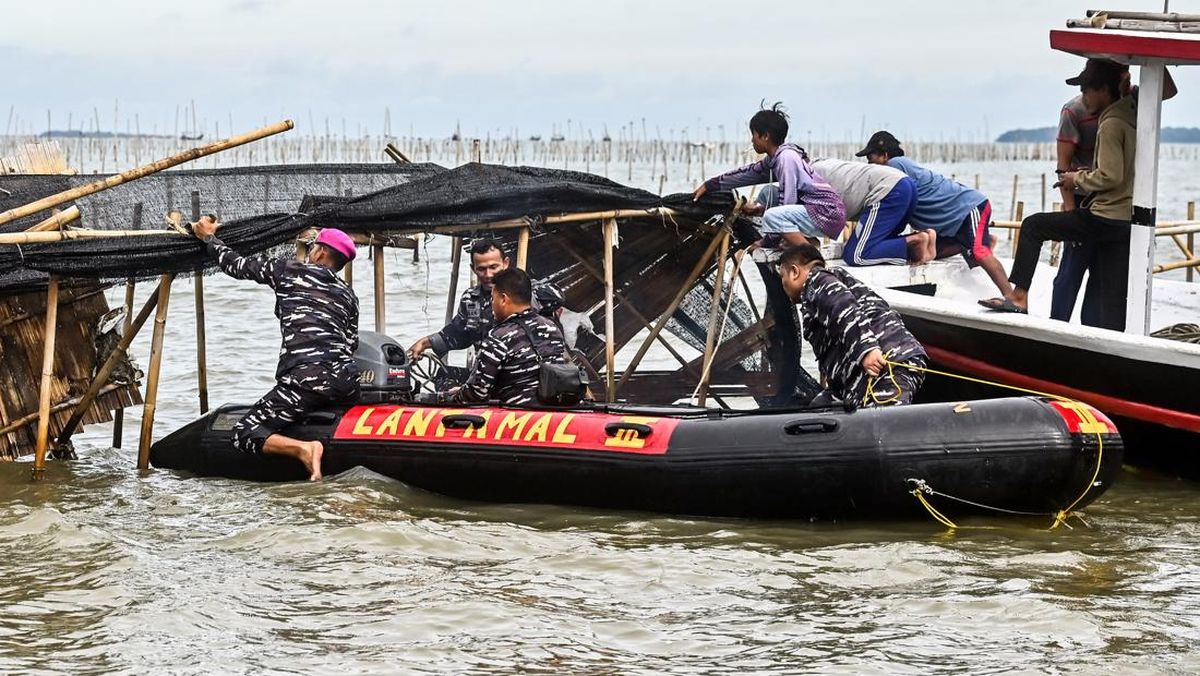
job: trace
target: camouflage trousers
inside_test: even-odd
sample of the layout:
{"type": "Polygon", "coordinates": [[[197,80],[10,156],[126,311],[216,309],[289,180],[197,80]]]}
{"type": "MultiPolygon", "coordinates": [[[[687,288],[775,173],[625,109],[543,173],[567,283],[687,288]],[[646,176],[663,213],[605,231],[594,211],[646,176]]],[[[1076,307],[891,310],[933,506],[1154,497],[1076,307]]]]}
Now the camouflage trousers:
{"type": "Polygon", "coordinates": [[[352,364],[329,367],[324,364],[311,363],[298,365],[277,379],[277,384],[252,406],[250,412],[232,427],[234,446],[245,453],[260,454],[267,438],[290,425],[299,421],[309,413],[324,406],[350,402],[358,395],[357,368],[352,364]]]}

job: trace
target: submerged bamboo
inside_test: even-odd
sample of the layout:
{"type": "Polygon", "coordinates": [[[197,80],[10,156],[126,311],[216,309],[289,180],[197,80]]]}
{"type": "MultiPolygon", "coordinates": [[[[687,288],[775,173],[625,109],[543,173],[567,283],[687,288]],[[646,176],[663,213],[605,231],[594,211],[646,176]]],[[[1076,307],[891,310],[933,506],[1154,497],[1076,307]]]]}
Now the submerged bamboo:
{"type": "Polygon", "coordinates": [[[374,297],[375,331],[379,333],[386,333],[385,280],[385,275],[383,253],[383,245],[372,246],[374,274],[374,297]]]}
{"type": "Polygon", "coordinates": [[[49,435],[51,388],[53,381],[54,359],[59,288],[59,279],[57,275],[50,275],[47,293],[43,348],[43,357],[39,399],[38,422],[34,464],[32,470],[32,480],[40,480],[44,474],[46,454],[49,443],[49,435]]]}
{"type": "MultiPolygon", "coordinates": [[[[194,278],[194,299],[196,330],[196,346],[199,411],[201,415],[207,413],[209,409],[206,356],[206,330],[203,274],[197,273],[194,278]]],[[[192,214],[193,222],[198,222],[200,218],[200,196],[199,191],[192,191],[192,214]]]]}
{"type": "Polygon", "coordinates": [[[716,344],[720,342],[720,337],[717,333],[720,317],[721,299],[723,294],[725,266],[728,256],[730,237],[729,231],[725,231],[721,238],[721,242],[717,257],[717,266],[714,281],[711,307],[708,321],[701,381],[698,385],[698,401],[700,406],[704,406],[707,398],[707,380],[710,374],[709,370],[716,344]]]}
{"type": "Polygon", "coordinates": [[[458,236],[453,236],[451,242],[452,249],[451,254],[451,273],[449,283],[449,290],[447,303],[445,323],[449,324],[454,315],[456,304],[462,256],[462,239],[458,236]]]}
{"type": "MultiPolygon", "coordinates": [[[[126,282],[125,289],[123,330],[121,335],[123,339],[131,333],[133,321],[133,305],[135,298],[135,280],[131,278],[126,282]]],[[[113,436],[112,444],[113,448],[121,448],[123,441],[124,408],[120,408],[114,413],[113,436]]],[[[98,379],[103,370],[102,369],[96,373],[98,379]]]]}

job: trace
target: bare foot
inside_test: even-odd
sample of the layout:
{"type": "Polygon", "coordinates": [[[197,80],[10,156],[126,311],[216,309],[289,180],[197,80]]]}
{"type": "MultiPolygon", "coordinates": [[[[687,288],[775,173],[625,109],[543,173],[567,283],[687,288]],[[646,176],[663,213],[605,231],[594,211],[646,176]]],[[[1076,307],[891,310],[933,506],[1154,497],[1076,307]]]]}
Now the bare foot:
{"type": "Polygon", "coordinates": [[[923,231],[925,234],[927,239],[926,254],[925,262],[930,262],[936,259],[937,255],[937,248],[936,244],[937,238],[937,234],[935,230],[931,229],[927,229],[923,231]]]}
{"type": "Polygon", "coordinates": [[[310,481],[318,481],[322,479],[321,466],[321,461],[324,449],[323,444],[319,441],[310,441],[303,444],[305,450],[300,454],[299,458],[310,473],[310,481]]]}

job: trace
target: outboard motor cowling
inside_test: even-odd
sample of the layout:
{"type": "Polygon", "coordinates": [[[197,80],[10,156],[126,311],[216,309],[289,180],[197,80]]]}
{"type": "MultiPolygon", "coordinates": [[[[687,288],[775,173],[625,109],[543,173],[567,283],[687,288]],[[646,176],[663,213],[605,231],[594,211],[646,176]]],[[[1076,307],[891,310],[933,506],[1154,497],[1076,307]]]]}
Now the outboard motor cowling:
{"type": "Polygon", "coordinates": [[[406,350],[391,338],[383,334],[371,331],[359,331],[359,347],[354,356],[360,371],[360,403],[379,403],[411,401],[413,389],[410,364],[406,350]]]}

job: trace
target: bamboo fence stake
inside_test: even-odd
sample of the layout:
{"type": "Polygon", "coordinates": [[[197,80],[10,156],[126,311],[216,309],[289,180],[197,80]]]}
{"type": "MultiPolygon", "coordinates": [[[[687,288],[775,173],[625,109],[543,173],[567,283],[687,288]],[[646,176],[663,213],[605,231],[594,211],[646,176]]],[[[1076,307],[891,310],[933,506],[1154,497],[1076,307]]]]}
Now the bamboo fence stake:
{"type": "Polygon", "coordinates": [[[527,271],[528,256],[528,252],[530,237],[530,229],[526,227],[520,230],[518,234],[517,267],[522,270],[527,271]]]}
{"type": "MultiPolygon", "coordinates": [[[[194,294],[196,333],[196,347],[199,407],[200,415],[206,414],[209,409],[206,350],[206,329],[203,273],[199,270],[194,277],[194,294]]],[[[200,191],[192,191],[191,197],[192,215],[193,222],[198,222],[200,218],[200,191]]]]}
{"type": "MultiPolygon", "coordinates": [[[[1196,217],[1196,205],[1195,201],[1189,201],[1187,205],[1187,221],[1195,221],[1196,217]]],[[[1196,251],[1194,245],[1194,233],[1190,232],[1187,235],[1187,241],[1188,249],[1194,256],[1196,251]]],[[[1186,274],[1186,281],[1192,282],[1194,277],[1194,267],[1188,267],[1186,274]]]]}
{"type": "Polygon", "coordinates": [[[616,221],[608,218],[603,225],[605,307],[606,401],[611,402],[615,401],[615,341],[613,269],[614,265],[613,250],[616,221]]]}
{"type": "Polygon", "coordinates": [[[44,474],[47,449],[49,444],[49,436],[51,388],[53,383],[54,358],[59,290],[59,279],[57,275],[50,275],[47,292],[43,347],[43,358],[39,397],[39,408],[35,456],[31,477],[35,481],[41,480],[44,474]]]}
{"type": "Polygon", "coordinates": [[[705,251],[700,257],[665,312],[661,315],[652,329],[650,335],[645,339],[632,360],[623,373],[621,378],[616,387],[617,391],[624,385],[640,363],[649,347],[678,308],[696,280],[703,272],[720,243],[721,236],[713,237],[705,251]]]}
{"type": "Polygon", "coordinates": [[[718,323],[720,318],[721,300],[723,290],[725,266],[728,255],[730,234],[727,229],[721,237],[721,244],[716,258],[717,264],[714,282],[713,296],[708,323],[703,363],[705,367],[699,387],[698,402],[701,407],[705,406],[707,395],[707,384],[708,368],[711,364],[714,350],[720,338],[716,335],[718,323]]]}
{"type": "Polygon", "coordinates": [[[454,236],[451,240],[451,261],[452,261],[445,323],[449,324],[454,315],[456,304],[457,289],[459,283],[460,271],[462,256],[462,238],[458,236],[454,236]]]}
{"type": "MultiPolygon", "coordinates": [[[[125,313],[123,324],[122,338],[131,333],[133,320],[133,305],[135,298],[135,280],[131,278],[126,282],[125,291],[124,309],[125,313]]],[[[114,418],[112,448],[122,448],[123,439],[124,407],[115,411],[114,418]]],[[[97,371],[98,376],[102,371],[97,371]]]]}
{"type": "Polygon", "coordinates": [[[138,470],[149,469],[150,446],[152,442],[154,421],[162,359],[164,337],[173,275],[168,273],[161,276],[158,290],[150,359],[149,363],[144,407],[141,425],[137,465],[138,470]]]}
{"type": "Polygon", "coordinates": [[[79,399],[79,403],[59,433],[57,441],[60,445],[68,441],[74,433],[86,412],[108,381],[115,369],[125,357],[129,347],[148,319],[151,313],[157,306],[161,288],[161,283],[153,290],[136,317],[128,323],[126,331],[103,365],[98,370],[89,388],[79,399]]]}
{"type": "MultiPolygon", "coordinates": [[[[1023,218],[1024,212],[1024,201],[1019,201],[1015,203],[1014,212],[1014,221],[1020,224],[1023,218]]],[[[1012,247],[1012,256],[1015,261],[1018,252],[1020,240],[1019,236],[1020,232],[1020,225],[1016,229],[1017,235],[1012,247]]]]}
{"type": "Polygon", "coordinates": [[[386,300],[384,258],[383,254],[384,248],[380,243],[372,247],[373,256],[374,286],[375,331],[382,334],[386,333],[386,309],[385,304],[386,300]]]}
{"type": "Polygon", "coordinates": [[[279,123],[261,128],[249,133],[233,137],[174,155],[143,166],[110,176],[95,182],[58,193],[19,207],[0,213],[0,224],[7,223],[88,195],[108,189],[129,181],[135,180],[171,167],[248,143],[292,129],[294,125],[291,120],[285,120],[279,123]]]}

